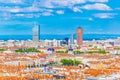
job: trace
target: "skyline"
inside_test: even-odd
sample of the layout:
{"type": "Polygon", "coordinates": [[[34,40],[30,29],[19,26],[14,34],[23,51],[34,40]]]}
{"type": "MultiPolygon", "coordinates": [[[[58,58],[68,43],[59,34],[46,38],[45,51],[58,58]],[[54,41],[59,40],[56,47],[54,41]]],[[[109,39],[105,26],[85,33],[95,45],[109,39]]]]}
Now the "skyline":
{"type": "Polygon", "coordinates": [[[119,30],[120,28],[120,22],[119,24],[120,18],[120,1],[116,0],[72,0],[74,1],[68,0],[65,1],[61,0],[54,0],[56,1],[50,0],[28,0],[30,1],[24,0],[9,0],[3,1],[5,0],[0,0],[0,35],[22,34],[23,35],[27,34],[32,35],[32,29],[34,26],[34,22],[37,22],[41,27],[41,34],[75,34],[77,27],[80,26],[83,28],[84,32],[84,34],[120,34],[119,30]],[[64,1],[64,5],[63,3],[64,1]]]}

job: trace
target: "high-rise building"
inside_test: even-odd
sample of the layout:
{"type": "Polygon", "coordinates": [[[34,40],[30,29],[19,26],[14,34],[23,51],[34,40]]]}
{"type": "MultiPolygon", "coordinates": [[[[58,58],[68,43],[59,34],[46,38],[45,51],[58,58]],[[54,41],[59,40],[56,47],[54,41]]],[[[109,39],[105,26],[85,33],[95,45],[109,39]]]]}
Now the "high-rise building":
{"type": "Polygon", "coordinates": [[[70,39],[70,45],[73,45],[74,43],[74,36],[75,35],[71,34],[70,39]]]}
{"type": "Polygon", "coordinates": [[[77,45],[80,46],[83,44],[83,31],[81,27],[78,27],[77,32],[77,45]]]}
{"type": "Polygon", "coordinates": [[[33,41],[35,42],[39,42],[40,36],[40,25],[35,24],[34,28],[33,29],[33,41]]]}

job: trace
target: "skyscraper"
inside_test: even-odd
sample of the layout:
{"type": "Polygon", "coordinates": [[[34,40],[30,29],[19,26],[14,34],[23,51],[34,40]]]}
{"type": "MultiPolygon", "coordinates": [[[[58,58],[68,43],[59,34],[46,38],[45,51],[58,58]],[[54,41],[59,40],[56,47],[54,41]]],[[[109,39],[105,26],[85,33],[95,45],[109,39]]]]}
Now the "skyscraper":
{"type": "Polygon", "coordinates": [[[40,25],[35,24],[34,28],[33,29],[33,41],[35,42],[39,42],[40,36],[40,25]]]}
{"type": "Polygon", "coordinates": [[[83,41],[83,31],[81,27],[78,27],[77,32],[77,45],[80,46],[82,45],[83,41]]]}
{"type": "Polygon", "coordinates": [[[73,45],[74,43],[74,36],[75,35],[71,34],[70,39],[70,45],[73,45]]]}

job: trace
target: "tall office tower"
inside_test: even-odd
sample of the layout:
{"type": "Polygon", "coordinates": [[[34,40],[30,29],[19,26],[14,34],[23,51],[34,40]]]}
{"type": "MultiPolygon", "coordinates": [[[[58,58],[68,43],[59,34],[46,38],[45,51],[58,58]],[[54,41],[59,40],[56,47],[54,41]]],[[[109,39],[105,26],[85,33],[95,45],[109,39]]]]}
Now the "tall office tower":
{"type": "Polygon", "coordinates": [[[83,31],[81,27],[78,27],[77,32],[77,45],[80,46],[82,45],[83,41],[83,31]]]}
{"type": "Polygon", "coordinates": [[[71,34],[70,39],[70,45],[73,45],[74,43],[74,36],[75,35],[71,34]]]}
{"type": "Polygon", "coordinates": [[[33,29],[33,41],[35,42],[39,42],[40,36],[40,25],[35,24],[34,28],[33,29]]]}

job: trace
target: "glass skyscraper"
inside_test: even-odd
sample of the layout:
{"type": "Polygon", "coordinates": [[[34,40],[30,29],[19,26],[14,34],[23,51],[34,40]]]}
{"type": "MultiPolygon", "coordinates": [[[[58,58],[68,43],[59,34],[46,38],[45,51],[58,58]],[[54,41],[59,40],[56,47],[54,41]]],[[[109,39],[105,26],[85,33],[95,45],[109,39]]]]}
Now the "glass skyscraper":
{"type": "Polygon", "coordinates": [[[40,25],[35,24],[34,28],[33,29],[33,41],[35,42],[39,42],[40,36],[40,25]]]}
{"type": "Polygon", "coordinates": [[[71,34],[70,39],[70,45],[73,45],[74,43],[74,36],[75,35],[71,34]]]}

